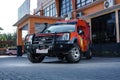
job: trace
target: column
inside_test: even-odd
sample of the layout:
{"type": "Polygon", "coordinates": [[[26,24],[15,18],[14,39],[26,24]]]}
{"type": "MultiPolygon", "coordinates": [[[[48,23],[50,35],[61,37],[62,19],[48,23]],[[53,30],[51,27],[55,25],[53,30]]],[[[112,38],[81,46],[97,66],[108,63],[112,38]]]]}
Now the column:
{"type": "Polygon", "coordinates": [[[75,12],[76,8],[76,0],[72,0],[72,6],[73,10],[72,15],[73,19],[76,19],[76,10],[75,12]]]}
{"type": "Polygon", "coordinates": [[[55,0],[56,9],[57,13],[57,17],[60,17],[60,0],[55,0]]]}
{"type": "Polygon", "coordinates": [[[22,29],[17,28],[17,56],[22,56],[22,29]]]}
{"type": "Polygon", "coordinates": [[[119,43],[120,41],[119,28],[119,21],[118,10],[115,11],[116,21],[116,31],[117,43],[119,43]]]}
{"type": "Polygon", "coordinates": [[[28,33],[30,34],[35,33],[35,24],[33,19],[30,19],[28,25],[28,33]]]}
{"type": "Polygon", "coordinates": [[[44,16],[44,11],[42,10],[40,10],[40,16],[44,16]]]}

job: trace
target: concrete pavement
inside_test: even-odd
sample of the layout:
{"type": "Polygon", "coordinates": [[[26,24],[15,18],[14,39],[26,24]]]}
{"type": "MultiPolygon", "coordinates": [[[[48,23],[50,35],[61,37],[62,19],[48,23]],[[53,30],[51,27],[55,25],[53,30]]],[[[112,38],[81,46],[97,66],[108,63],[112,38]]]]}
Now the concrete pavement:
{"type": "Polygon", "coordinates": [[[34,64],[28,61],[29,60],[25,57],[27,56],[21,57],[9,56],[0,56],[0,80],[120,80],[120,58],[105,58],[93,57],[93,59],[89,60],[82,59],[79,63],[75,64],[69,64],[65,62],[62,62],[55,58],[47,58],[41,63],[34,64]]]}

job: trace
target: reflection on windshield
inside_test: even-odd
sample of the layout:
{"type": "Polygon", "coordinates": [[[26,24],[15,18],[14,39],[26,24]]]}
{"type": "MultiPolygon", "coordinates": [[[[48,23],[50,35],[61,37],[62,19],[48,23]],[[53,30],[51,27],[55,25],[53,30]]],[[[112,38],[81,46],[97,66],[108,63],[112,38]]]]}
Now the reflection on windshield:
{"type": "Polygon", "coordinates": [[[54,33],[57,32],[55,33],[62,32],[74,32],[75,30],[75,25],[54,25],[46,29],[43,33],[54,33]]]}

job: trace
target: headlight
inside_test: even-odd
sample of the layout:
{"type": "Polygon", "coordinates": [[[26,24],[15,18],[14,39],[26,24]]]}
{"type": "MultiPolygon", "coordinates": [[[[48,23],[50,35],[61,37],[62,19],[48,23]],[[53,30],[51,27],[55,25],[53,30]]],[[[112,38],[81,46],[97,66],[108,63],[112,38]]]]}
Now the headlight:
{"type": "Polygon", "coordinates": [[[68,33],[64,33],[62,37],[62,40],[69,40],[70,38],[70,34],[68,33]]]}

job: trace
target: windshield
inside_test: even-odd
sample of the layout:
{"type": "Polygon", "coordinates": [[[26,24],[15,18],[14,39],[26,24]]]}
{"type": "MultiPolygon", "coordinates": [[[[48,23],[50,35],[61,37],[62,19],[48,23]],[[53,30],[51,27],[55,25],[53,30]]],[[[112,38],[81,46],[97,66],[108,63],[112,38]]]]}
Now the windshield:
{"type": "Polygon", "coordinates": [[[75,30],[75,25],[54,25],[52,26],[51,26],[44,31],[43,33],[54,33],[57,32],[55,33],[62,32],[74,32],[75,30]]]}

